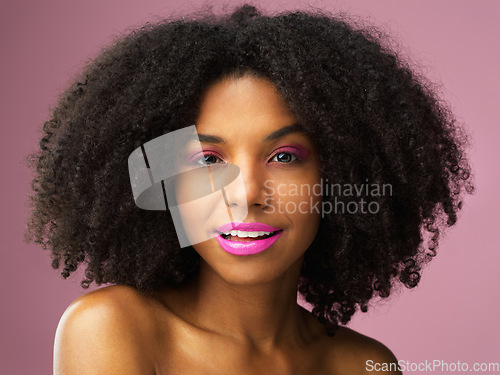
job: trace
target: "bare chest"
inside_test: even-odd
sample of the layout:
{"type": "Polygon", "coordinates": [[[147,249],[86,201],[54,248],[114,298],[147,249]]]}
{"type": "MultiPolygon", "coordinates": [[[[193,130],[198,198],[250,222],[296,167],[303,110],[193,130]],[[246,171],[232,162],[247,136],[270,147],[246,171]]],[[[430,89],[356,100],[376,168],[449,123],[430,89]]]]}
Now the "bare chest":
{"type": "Polygon", "coordinates": [[[158,352],[156,362],[156,375],[222,375],[226,374],[257,375],[267,374],[280,375],[319,375],[334,374],[328,366],[328,355],[326,350],[315,344],[308,347],[265,353],[260,353],[256,350],[250,350],[218,338],[200,337],[185,335],[166,342],[163,350],[158,352]]]}

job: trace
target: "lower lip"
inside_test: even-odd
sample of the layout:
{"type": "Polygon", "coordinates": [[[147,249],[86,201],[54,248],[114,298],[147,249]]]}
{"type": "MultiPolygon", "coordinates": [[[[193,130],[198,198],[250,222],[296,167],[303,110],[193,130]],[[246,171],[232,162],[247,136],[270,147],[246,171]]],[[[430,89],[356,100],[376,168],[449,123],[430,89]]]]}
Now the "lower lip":
{"type": "Polygon", "coordinates": [[[252,241],[233,241],[225,239],[219,234],[216,237],[221,247],[227,252],[233,255],[245,256],[250,255],[256,254],[262,252],[266,250],[273,245],[276,240],[282,235],[283,231],[283,230],[270,237],[265,239],[252,241]]]}

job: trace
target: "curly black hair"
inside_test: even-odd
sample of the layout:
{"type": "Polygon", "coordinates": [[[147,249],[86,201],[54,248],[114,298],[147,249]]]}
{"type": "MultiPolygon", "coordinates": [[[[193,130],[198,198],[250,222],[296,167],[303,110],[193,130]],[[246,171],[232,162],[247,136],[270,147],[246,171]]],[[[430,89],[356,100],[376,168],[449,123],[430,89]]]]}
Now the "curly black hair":
{"type": "MultiPolygon", "coordinates": [[[[199,257],[192,247],[180,249],[169,212],[140,210],[134,203],[129,179],[127,159],[131,152],[144,143],[161,135],[195,123],[204,91],[212,84],[226,77],[250,74],[266,78],[273,82],[302,126],[309,132],[319,151],[323,180],[340,184],[391,184],[392,194],[369,197],[381,209],[370,216],[361,212],[332,214],[322,217],[317,237],[305,254],[298,290],[313,307],[312,313],[334,333],[339,324],[346,324],[358,307],[365,312],[372,297],[387,297],[398,280],[410,289],[418,285],[423,265],[435,255],[440,231],[455,224],[464,193],[472,193],[474,189],[464,149],[467,144],[467,137],[446,105],[438,97],[436,87],[422,77],[392,49],[382,33],[373,28],[360,27],[343,16],[333,16],[320,12],[287,12],[272,16],[262,15],[254,6],[244,5],[231,14],[195,16],[149,24],[121,38],[102,52],[62,95],[49,120],[45,122],[39,150],[27,158],[35,173],[30,200],[32,213],[27,222],[26,239],[51,249],[53,268],[61,268],[65,279],[82,263],[86,264],[83,288],[94,282],[132,285],[140,291],[154,291],[166,285],[180,285],[198,272],[199,257]]],[[[340,199],[346,202],[349,197],[324,196],[324,200],[340,199]]]]}

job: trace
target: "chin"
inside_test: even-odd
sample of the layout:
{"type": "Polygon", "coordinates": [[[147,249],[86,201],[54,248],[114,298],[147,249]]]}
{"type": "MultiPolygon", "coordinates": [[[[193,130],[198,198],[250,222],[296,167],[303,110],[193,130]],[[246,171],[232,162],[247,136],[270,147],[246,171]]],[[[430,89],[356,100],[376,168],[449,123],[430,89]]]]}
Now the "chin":
{"type": "Polygon", "coordinates": [[[222,273],[217,272],[218,276],[226,282],[227,284],[235,286],[256,286],[270,283],[274,282],[278,279],[283,276],[283,273],[276,270],[276,272],[270,272],[267,270],[248,270],[250,269],[241,270],[235,269],[231,271],[227,270],[222,273]]]}
{"type": "Polygon", "coordinates": [[[199,268],[209,277],[215,276],[229,285],[240,286],[255,286],[279,281],[279,279],[298,278],[303,260],[303,254],[297,254],[290,259],[290,254],[283,257],[280,251],[274,252],[270,250],[259,254],[246,256],[236,256],[229,254],[222,250],[218,244],[217,240],[213,239],[202,244],[202,246],[196,245],[194,247],[201,257],[203,261],[199,268]]]}

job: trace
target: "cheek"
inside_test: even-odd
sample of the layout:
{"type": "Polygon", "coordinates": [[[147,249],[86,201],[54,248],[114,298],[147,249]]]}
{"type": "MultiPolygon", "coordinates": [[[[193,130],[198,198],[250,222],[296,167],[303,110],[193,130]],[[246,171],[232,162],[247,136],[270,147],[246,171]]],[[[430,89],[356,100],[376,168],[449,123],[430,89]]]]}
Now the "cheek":
{"type": "Polygon", "coordinates": [[[217,205],[220,204],[220,199],[214,194],[195,199],[192,198],[197,195],[192,190],[192,184],[185,184],[179,183],[175,192],[177,204],[177,208],[179,215],[176,219],[176,226],[180,226],[184,232],[190,245],[205,241],[213,236],[213,226],[211,217],[217,210],[217,205]]]}
{"type": "MultiPolygon", "coordinates": [[[[206,195],[196,199],[192,199],[193,195],[187,186],[180,184],[175,194],[176,194],[181,225],[186,236],[191,245],[215,238],[217,229],[223,224],[236,221],[242,221],[246,218],[248,211],[245,206],[239,206],[230,208],[226,205],[224,195],[222,190],[217,190],[206,195]]],[[[241,180],[236,180],[234,184],[241,184],[241,180]]],[[[233,184],[229,184],[226,188],[230,188],[233,184]]]]}
{"type": "Polygon", "coordinates": [[[216,220],[217,217],[222,217],[225,212],[221,207],[220,198],[213,194],[212,196],[208,196],[181,204],[177,207],[179,212],[181,224],[191,246],[192,245],[214,238],[215,235],[214,230],[218,227],[217,223],[221,220],[216,220]]]}
{"type": "Polygon", "coordinates": [[[314,175],[295,183],[277,184],[273,187],[274,194],[272,200],[274,208],[281,214],[285,215],[293,225],[293,235],[297,240],[312,241],[316,234],[318,228],[321,215],[321,205],[322,199],[320,186],[321,182],[319,175],[314,175]]]}
{"type": "Polygon", "coordinates": [[[295,234],[298,241],[307,243],[307,247],[312,242],[316,235],[319,226],[321,209],[321,197],[314,195],[308,195],[296,197],[297,199],[292,200],[293,206],[297,208],[296,212],[290,213],[289,212],[290,218],[294,222],[295,234]]]}

